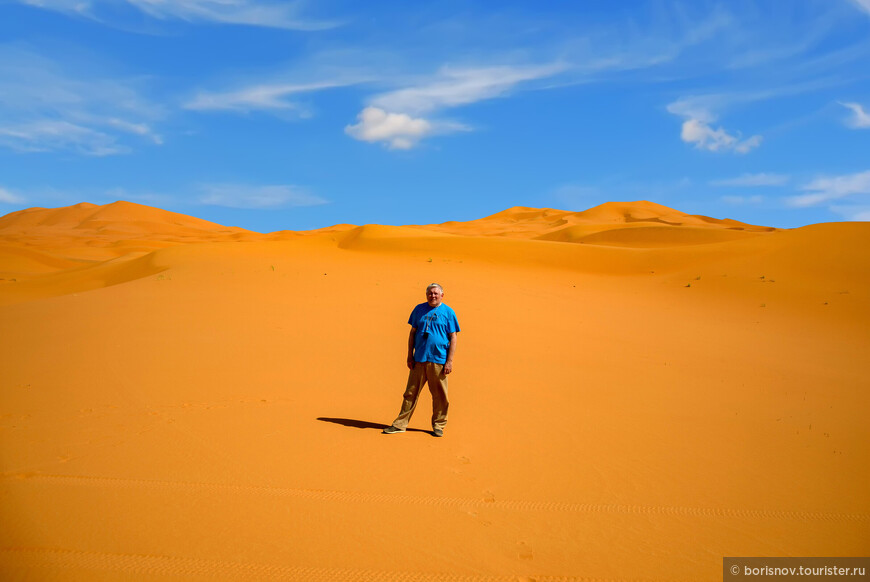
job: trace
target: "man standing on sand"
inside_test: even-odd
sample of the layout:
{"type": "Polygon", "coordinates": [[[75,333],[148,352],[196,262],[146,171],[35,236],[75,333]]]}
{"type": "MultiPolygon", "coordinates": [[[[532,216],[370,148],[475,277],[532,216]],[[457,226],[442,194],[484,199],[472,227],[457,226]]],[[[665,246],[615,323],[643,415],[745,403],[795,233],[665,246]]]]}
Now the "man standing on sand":
{"type": "Polygon", "coordinates": [[[432,428],[434,437],[442,437],[448,413],[447,377],[452,371],[457,335],[460,330],[455,312],[448,306],[443,303],[443,288],[438,283],[431,283],[426,290],[427,302],[419,304],[413,310],[408,322],[411,326],[408,342],[407,364],[410,370],[409,376],[400,413],[391,426],[384,429],[383,434],[394,434],[404,432],[415,409],[420,392],[424,384],[428,383],[433,402],[432,428]]]}

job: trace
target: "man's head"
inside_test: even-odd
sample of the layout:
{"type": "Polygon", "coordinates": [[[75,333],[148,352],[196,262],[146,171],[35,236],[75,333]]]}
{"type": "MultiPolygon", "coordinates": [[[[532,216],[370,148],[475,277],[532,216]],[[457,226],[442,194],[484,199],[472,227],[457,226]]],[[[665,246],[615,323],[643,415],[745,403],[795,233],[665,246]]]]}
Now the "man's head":
{"type": "Polygon", "coordinates": [[[426,296],[428,304],[432,307],[438,307],[442,303],[444,294],[443,289],[440,284],[435,283],[431,283],[426,289],[426,296]]]}

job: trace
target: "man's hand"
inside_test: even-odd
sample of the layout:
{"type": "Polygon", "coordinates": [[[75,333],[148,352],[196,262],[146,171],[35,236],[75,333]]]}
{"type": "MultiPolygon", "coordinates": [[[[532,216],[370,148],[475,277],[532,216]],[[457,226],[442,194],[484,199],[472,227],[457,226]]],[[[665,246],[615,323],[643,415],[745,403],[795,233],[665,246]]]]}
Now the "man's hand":
{"type": "Polygon", "coordinates": [[[449,335],[449,344],[446,362],[444,366],[443,371],[445,375],[451,373],[453,369],[453,365],[452,364],[457,342],[457,333],[452,331],[449,335]]]}
{"type": "Polygon", "coordinates": [[[409,355],[407,359],[407,365],[409,369],[413,369],[414,367],[415,362],[414,357],[413,355],[409,355]]]}

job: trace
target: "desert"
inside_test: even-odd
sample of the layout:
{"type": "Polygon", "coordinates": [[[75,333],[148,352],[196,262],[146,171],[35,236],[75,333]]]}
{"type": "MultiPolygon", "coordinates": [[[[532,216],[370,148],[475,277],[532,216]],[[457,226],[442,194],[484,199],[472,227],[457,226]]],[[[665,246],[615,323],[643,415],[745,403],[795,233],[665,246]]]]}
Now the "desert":
{"type": "Polygon", "coordinates": [[[870,349],[870,222],[834,222],[784,229],[688,214],[649,201],[611,202],[583,211],[515,207],[473,221],[420,225],[343,224],[310,231],[253,232],[131,202],[25,209],[0,217],[0,463],[0,573],[8,580],[397,580],[412,581],[721,580],[723,556],[862,556],[870,552],[870,442],[867,355],[870,349]],[[450,388],[450,418],[442,440],[429,435],[429,395],[425,392],[406,434],[381,435],[397,412],[407,372],[404,361],[408,314],[431,282],[440,283],[462,326],[450,388]]]}

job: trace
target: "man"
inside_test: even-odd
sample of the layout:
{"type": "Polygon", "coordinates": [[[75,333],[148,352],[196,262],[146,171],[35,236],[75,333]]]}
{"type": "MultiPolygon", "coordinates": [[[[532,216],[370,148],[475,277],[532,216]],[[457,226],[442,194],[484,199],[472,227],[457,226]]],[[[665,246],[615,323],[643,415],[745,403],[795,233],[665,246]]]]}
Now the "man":
{"type": "Polygon", "coordinates": [[[407,364],[410,370],[409,376],[400,413],[391,426],[382,431],[386,434],[404,433],[415,408],[420,392],[424,384],[428,383],[433,402],[432,428],[434,437],[442,437],[447,420],[448,405],[447,386],[447,376],[452,372],[457,334],[460,330],[455,313],[451,308],[443,303],[444,290],[438,283],[431,283],[426,290],[427,302],[417,305],[412,312],[408,322],[411,326],[408,342],[407,364]]]}

